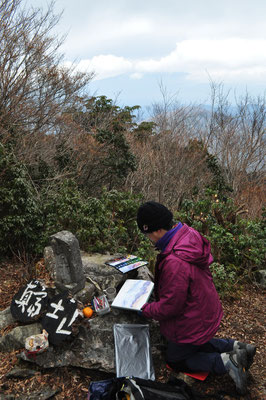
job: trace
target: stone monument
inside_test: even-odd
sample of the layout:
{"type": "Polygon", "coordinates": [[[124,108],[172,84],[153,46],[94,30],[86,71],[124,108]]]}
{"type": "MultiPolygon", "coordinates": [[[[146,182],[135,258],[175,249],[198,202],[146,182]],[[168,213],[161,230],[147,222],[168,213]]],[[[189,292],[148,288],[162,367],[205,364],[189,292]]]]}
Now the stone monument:
{"type": "Polygon", "coordinates": [[[85,285],[85,277],[82,262],[78,240],[71,232],[67,231],[61,231],[51,236],[50,239],[51,246],[53,250],[55,260],[54,277],[55,285],[59,291],[63,291],[67,290],[74,294],[79,291],[83,289],[85,285]]]}

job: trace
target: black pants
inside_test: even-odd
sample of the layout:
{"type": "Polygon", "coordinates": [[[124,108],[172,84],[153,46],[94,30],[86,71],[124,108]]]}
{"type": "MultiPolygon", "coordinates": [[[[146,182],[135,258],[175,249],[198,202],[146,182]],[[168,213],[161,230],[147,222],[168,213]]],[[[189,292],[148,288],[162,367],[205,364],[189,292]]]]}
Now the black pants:
{"type": "Polygon", "coordinates": [[[222,374],[227,373],[220,355],[222,353],[232,351],[234,342],[232,339],[211,339],[210,341],[202,345],[182,344],[177,344],[169,341],[166,354],[166,358],[168,365],[176,370],[184,372],[201,371],[212,372],[218,374],[222,374]]]}

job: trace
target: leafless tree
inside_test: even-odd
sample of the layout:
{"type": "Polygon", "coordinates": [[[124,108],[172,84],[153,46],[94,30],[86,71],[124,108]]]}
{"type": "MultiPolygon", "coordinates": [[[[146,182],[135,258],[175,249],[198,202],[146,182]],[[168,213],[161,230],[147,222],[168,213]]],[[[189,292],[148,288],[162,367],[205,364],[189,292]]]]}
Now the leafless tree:
{"type": "MultiPolygon", "coordinates": [[[[227,181],[234,191],[234,195],[237,202],[241,202],[246,201],[249,209],[253,208],[251,200],[251,196],[255,200],[254,195],[263,198],[265,177],[265,133],[266,111],[266,102],[265,95],[253,98],[248,94],[242,97],[236,97],[235,107],[229,101],[229,92],[224,91],[223,85],[219,84],[212,84],[212,106],[211,110],[207,115],[207,124],[204,132],[206,144],[210,152],[216,155],[220,163],[227,181]]],[[[260,202],[260,209],[264,203],[260,202]]]]}
{"type": "Polygon", "coordinates": [[[151,198],[172,205],[179,204],[184,196],[190,196],[196,189],[200,195],[208,183],[212,184],[213,174],[207,167],[206,160],[207,155],[214,155],[218,161],[225,184],[232,188],[236,204],[240,205],[244,204],[250,215],[255,216],[260,214],[265,196],[265,107],[265,97],[252,98],[248,94],[242,98],[236,97],[236,105],[232,106],[229,100],[229,91],[225,91],[222,84],[211,83],[211,109],[194,105],[184,106],[179,103],[175,95],[170,95],[162,84],[160,87],[163,101],[152,106],[151,120],[156,124],[152,134],[138,143],[133,137],[132,148],[139,162],[138,170],[130,174],[127,181],[127,186],[129,190],[142,193],[146,199],[151,198]]]}
{"type": "Polygon", "coordinates": [[[21,0],[0,0],[0,138],[3,142],[12,141],[17,156],[27,162],[33,164],[40,155],[44,158],[52,158],[54,146],[53,137],[59,131],[63,113],[75,103],[77,96],[81,95],[92,77],[92,74],[79,73],[72,68],[63,67],[63,56],[58,52],[64,38],[59,38],[53,35],[53,29],[61,17],[53,14],[53,2],[49,5],[46,13],[39,9],[25,9],[21,0]]]}
{"type": "Polygon", "coordinates": [[[137,171],[129,174],[127,181],[127,188],[132,191],[142,193],[145,199],[152,199],[166,204],[172,207],[177,207],[185,196],[190,196],[193,190],[198,187],[199,193],[203,190],[206,183],[210,181],[211,175],[206,166],[206,153],[199,151],[199,147],[191,145],[197,136],[197,127],[200,116],[198,112],[198,108],[192,105],[186,106],[180,105],[175,95],[172,96],[168,94],[165,88],[161,86],[161,90],[163,101],[160,103],[153,104],[151,119],[155,124],[152,134],[138,143],[133,137],[131,141],[132,150],[138,159],[138,167],[137,171]]]}

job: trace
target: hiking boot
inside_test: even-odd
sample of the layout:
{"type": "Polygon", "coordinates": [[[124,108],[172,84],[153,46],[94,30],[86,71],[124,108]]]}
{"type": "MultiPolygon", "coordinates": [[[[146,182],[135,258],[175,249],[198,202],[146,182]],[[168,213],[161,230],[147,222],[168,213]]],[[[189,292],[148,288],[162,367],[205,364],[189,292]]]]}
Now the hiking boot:
{"type": "Polygon", "coordinates": [[[238,349],[242,349],[246,350],[247,354],[247,365],[246,369],[249,370],[250,366],[252,365],[253,361],[256,351],[256,347],[255,345],[239,342],[237,342],[238,348],[238,349]]]}
{"type": "Polygon", "coordinates": [[[230,376],[234,381],[236,386],[237,391],[242,395],[246,394],[247,388],[247,377],[246,373],[247,361],[247,353],[245,349],[239,349],[226,353],[222,353],[221,356],[224,363],[225,367],[228,372],[230,376]]]}

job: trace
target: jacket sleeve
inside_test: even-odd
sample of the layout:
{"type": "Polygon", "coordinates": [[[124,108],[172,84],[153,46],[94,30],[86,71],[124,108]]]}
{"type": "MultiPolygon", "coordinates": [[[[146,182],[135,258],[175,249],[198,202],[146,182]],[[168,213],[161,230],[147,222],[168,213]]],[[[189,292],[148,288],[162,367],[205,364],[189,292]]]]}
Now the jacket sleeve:
{"type": "Polygon", "coordinates": [[[145,317],[160,321],[182,314],[187,298],[189,283],[189,265],[177,259],[168,260],[163,267],[158,284],[159,301],[144,304],[142,308],[143,314],[145,317]]]}

